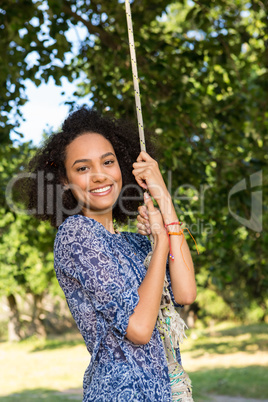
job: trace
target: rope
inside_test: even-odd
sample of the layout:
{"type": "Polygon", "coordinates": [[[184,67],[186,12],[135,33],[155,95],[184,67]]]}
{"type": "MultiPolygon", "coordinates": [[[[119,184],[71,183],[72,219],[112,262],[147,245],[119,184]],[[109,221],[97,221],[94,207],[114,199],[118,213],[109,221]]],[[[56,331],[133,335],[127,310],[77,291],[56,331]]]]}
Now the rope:
{"type": "MultiPolygon", "coordinates": [[[[169,374],[172,397],[172,402],[193,402],[192,396],[191,381],[188,375],[184,370],[182,366],[178,363],[176,355],[176,350],[179,345],[179,342],[183,343],[183,338],[186,337],[185,333],[185,329],[187,326],[181,317],[178,311],[176,311],[169,292],[167,276],[165,276],[164,284],[157,321],[156,323],[163,345],[167,361],[167,365],[169,374]]],[[[153,252],[150,252],[147,256],[144,262],[145,267],[148,269],[153,252]]]]}
{"type": "MultiPolygon", "coordinates": [[[[186,325],[177,312],[176,312],[168,290],[168,282],[166,277],[157,321],[157,325],[163,344],[164,349],[166,354],[173,402],[193,402],[191,387],[191,382],[187,374],[183,369],[181,365],[177,362],[175,350],[178,344],[178,337],[182,341],[184,333],[184,328],[186,325]],[[167,306],[166,302],[166,296],[170,301],[167,306]]],[[[141,150],[146,152],[142,113],[139,88],[139,81],[138,77],[136,57],[130,4],[129,0],[125,0],[125,5],[127,21],[129,42],[135,98],[141,150]]],[[[148,269],[152,253],[151,251],[147,256],[144,263],[148,269]]],[[[151,244],[152,242],[152,236],[150,236],[151,244]]]]}
{"type": "Polygon", "coordinates": [[[139,81],[137,67],[135,47],[132,20],[130,4],[129,0],[125,0],[125,8],[127,21],[128,31],[129,44],[131,60],[132,71],[134,88],[135,98],[136,110],[138,123],[140,143],[141,149],[142,151],[146,151],[144,132],[142,112],[140,96],[139,85],[139,81]]]}

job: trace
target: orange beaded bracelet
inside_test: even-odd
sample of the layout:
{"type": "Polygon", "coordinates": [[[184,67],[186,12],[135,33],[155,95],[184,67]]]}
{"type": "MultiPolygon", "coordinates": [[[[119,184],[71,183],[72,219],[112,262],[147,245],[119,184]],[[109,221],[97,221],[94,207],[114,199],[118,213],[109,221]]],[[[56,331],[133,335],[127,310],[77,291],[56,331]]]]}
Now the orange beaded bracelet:
{"type": "Polygon", "coordinates": [[[173,222],[169,224],[165,224],[165,227],[166,231],[169,238],[169,244],[170,252],[169,257],[173,260],[174,260],[174,256],[172,253],[170,237],[169,236],[172,235],[182,235],[183,237],[183,239],[180,248],[182,255],[183,260],[189,271],[189,268],[185,260],[181,249],[183,244],[184,238],[184,234],[183,230],[188,230],[188,231],[195,243],[197,249],[198,255],[199,253],[197,245],[197,244],[189,229],[186,227],[187,228],[183,228],[178,232],[169,232],[167,227],[171,225],[182,225],[182,222],[178,222],[173,222]]]}

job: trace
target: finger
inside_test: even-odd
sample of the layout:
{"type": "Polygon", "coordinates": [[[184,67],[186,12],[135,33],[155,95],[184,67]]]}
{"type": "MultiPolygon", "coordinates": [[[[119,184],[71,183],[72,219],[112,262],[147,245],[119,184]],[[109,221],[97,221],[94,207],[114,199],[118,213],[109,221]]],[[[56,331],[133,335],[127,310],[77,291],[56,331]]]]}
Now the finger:
{"type": "Polygon", "coordinates": [[[137,227],[139,231],[139,232],[143,232],[143,234],[148,234],[148,236],[151,232],[151,231],[150,227],[148,227],[140,223],[137,223],[137,227]]]}
{"type": "Polygon", "coordinates": [[[138,232],[139,234],[147,236],[151,234],[151,229],[150,231],[146,231],[138,229],[138,232]]]}
{"type": "Polygon", "coordinates": [[[155,212],[155,208],[153,204],[153,202],[150,196],[146,191],[144,194],[144,201],[148,210],[148,215],[153,212],[155,212]]]}
{"type": "Polygon", "coordinates": [[[152,169],[149,170],[148,168],[144,169],[144,168],[140,169],[134,169],[132,172],[137,182],[142,188],[146,189],[148,188],[146,182],[147,177],[151,174],[152,169]]]}
{"type": "Polygon", "coordinates": [[[153,169],[153,166],[152,165],[144,164],[142,163],[140,167],[136,168],[134,168],[132,172],[134,175],[135,176],[139,174],[141,174],[147,171],[147,172],[153,169]]]}
{"type": "Polygon", "coordinates": [[[144,230],[145,231],[149,231],[149,233],[151,229],[150,225],[149,220],[144,222],[145,221],[141,221],[138,217],[137,227],[140,229],[144,230]]]}
{"type": "Polygon", "coordinates": [[[140,187],[146,190],[148,189],[147,185],[143,179],[135,176],[134,174],[135,178],[136,181],[140,187]]]}
{"type": "Polygon", "coordinates": [[[146,230],[145,224],[144,226],[143,224],[138,222],[137,224],[137,228],[140,230],[146,230]]]}
{"type": "Polygon", "coordinates": [[[155,164],[151,162],[140,161],[142,162],[134,162],[132,165],[134,169],[143,169],[149,166],[153,166],[155,164]]]}
{"type": "Polygon", "coordinates": [[[143,206],[139,206],[138,209],[139,215],[143,218],[148,220],[147,208],[146,205],[141,205],[143,206]]]}
{"type": "Polygon", "coordinates": [[[143,151],[141,151],[137,159],[137,162],[148,161],[153,160],[147,152],[143,151]]]}
{"type": "Polygon", "coordinates": [[[138,222],[144,225],[145,226],[149,226],[149,220],[147,219],[142,218],[139,214],[137,217],[138,222]]]}

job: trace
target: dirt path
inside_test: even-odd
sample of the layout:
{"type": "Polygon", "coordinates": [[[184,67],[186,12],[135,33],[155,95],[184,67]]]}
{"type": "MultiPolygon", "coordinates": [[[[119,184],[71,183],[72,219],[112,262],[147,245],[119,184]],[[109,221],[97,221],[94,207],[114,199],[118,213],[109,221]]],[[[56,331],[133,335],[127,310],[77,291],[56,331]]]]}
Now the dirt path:
{"type": "MultiPolygon", "coordinates": [[[[252,399],[241,397],[232,397],[226,396],[212,395],[208,395],[208,402],[268,402],[268,400],[267,399],[263,400],[257,399],[252,399]]],[[[198,402],[197,400],[196,402],[198,402]]]]}

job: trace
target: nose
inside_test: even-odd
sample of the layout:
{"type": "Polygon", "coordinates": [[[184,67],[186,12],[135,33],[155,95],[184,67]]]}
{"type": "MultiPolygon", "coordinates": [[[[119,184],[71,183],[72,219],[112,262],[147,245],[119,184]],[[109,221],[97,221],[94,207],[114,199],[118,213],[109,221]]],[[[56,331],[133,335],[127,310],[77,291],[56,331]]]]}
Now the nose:
{"type": "Polygon", "coordinates": [[[106,181],[107,177],[107,175],[100,170],[98,169],[99,170],[92,171],[91,174],[91,181],[94,183],[102,183],[106,181]]]}

